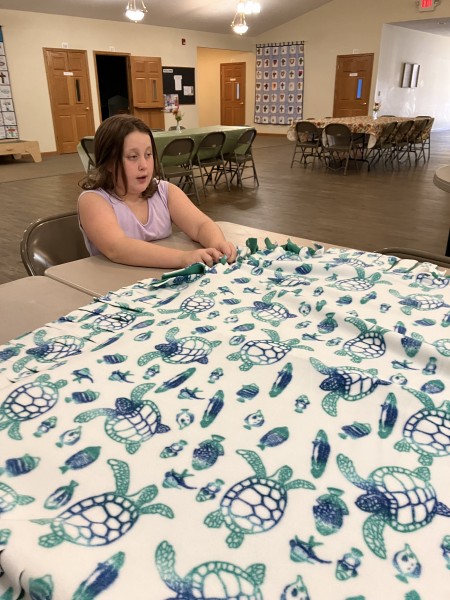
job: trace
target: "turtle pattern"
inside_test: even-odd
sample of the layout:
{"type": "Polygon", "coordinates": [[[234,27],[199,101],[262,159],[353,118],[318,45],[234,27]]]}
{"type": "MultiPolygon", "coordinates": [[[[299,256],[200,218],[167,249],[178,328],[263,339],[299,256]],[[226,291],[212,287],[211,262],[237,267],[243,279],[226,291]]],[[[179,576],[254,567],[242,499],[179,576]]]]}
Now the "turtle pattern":
{"type": "Polygon", "coordinates": [[[131,392],[131,398],[120,397],[116,399],[115,408],[102,408],[86,411],[76,416],[74,422],[81,423],[88,422],[95,418],[102,416],[106,417],[105,426],[105,432],[114,441],[124,444],[130,454],[137,452],[143,443],[149,440],[156,434],[168,432],[171,428],[161,423],[161,414],[157,405],[153,401],[143,399],[144,395],[156,385],[152,383],[137,385],[131,392]]]}
{"type": "Polygon", "coordinates": [[[72,335],[67,335],[59,336],[46,340],[46,330],[39,330],[33,335],[35,347],[28,348],[25,352],[26,355],[14,363],[13,370],[17,373],[23,370],[28,363],[33,360],[44,363],[55,363],[60,362],[70,357],[81,353],[85,342],[81,339],[72,335]]]}
{"type": "Polygon", "coordinates": [[[219,509],[207,515],[204,521],[209,528],[218,528],[224,525],[231,531],[225,541],[230,548],[240,548],[245,535],[263,533],[275,527],[281,521],[286,509],[289,490],[302,488],[311,490],[315,489],[315,485],[303,479],[296,479],[290,482],[293,472],[289,466],[283,466],[270,476],[267,473],[263,463],[256,452],[249,450],[237,450],[236,452],[245,459],[253,470],[254,474],[230,487],[222,498],[219,509]]]}
{"type": "Polygon", "coordinates": [[[276,294],[276,292],[269,292],[263,296],[261,301],[255,301],[252,307],[245,307],[232,309],[231,314],[238,314],[244,311],[250,310],[252,317],[263,322],[267,322],[274,327],[278,327],[284,320],[291,318],[296,318],[296,315],[292,313],[283,305],[277,302],[272,302],[273,298],[276,294]]]}
{"type": "Polygon", "coordinates": [[[53,382],[48,374],[44,374],[39,376],[33,381],[21,385],[14,389],[6,398],[0,406],[0,431],[8,428],[8,434],[11,439],[21,440],[20,425],[23,422],[38,418],[52,409],[59,399],[59,394],[58,390],[67,384],[67,380],[60,380],[53,382]]]}
{"type": "Polygon", "coordinates": [[[375,273],[366,277],[365,270],[360,267],[355,267],[357,274],[354,278],[348,278],[335,281],[331,286],[337,288],[338,290],[345,291],[361,292],[369,290],[377,283],[390,283],[381,279],[381,273],[375,273]]]}
{"type": "Polygon", "coordinates": [[[138,360],[138,366],[145,365],[152,360],[156,358],[161,358],[165,362],[175,364],[187,364],[193,362],[197,362],[204,364],[208,364],[208,356],[214,348],[221,344],[221,341],[210,341],[199,336],[189,336],[178,339],[176,337],[179,331],[179,327],[175,327],[168,330],[166,334],[166,344],[159,344],[155,346],[156,351],[144,354],[138,360]]]}
{"type": "Polygon", "coordinates": [[[283,359],[292,347],[296,347],[312,351],[313,349],[308,346],[300,345],[300,340],[296,339],[292,339],[285,342],[281,342],[278,333],[272,330],[263,329],[262,331],[269,336],[269,340],[252,340],[243,344],[240,350],[227,356],[227,359],[232,361],[243,360],[239,368],[243,371],[249,370],[254,366],[263,366],[273,364],[283,359]]]}
{"type": "Polygon", "coordinates": [[[443,294],[435,294],[431,295],[425,294],[419,294],[403,295],[395,289],[390,289],[389,292],[395,297],[400,299],[401,312],[410,316],[413,310],[422,311],[432,311],[443,307],[446,308],[450,308],[450,305],[443,302],[443,294]]]}
{"type": "Polygon", "coordinates": [[[194,321],[200,321],[197,314],[207,311],[213,308],[215,304],[214,297],[216,296],[216,292],[212,292],[207,294],[202,290],[198,290],[194,295],[190,296],[183,301],[178,309],[158,309],[158,312],[162,314],[167,314],[180,313],[178,318],[182,319],[189,318],[194,321]]]}
{"type": "Polygon", "coordinates": [[[148,313],[144,311],[128,310],[124,309],[110,314],[101,314],[107,309],[108,305],[106,304],[96,309],[94,312],[88,314],[79,321],[82,321],[94,318],[92,322],[86,323],[82,325],[82,328],[91,330],[95,334],[107,331],[108,332],[115,332],[120,331],[131,326],[138,317],[149,316],[153,317],[153,313],[148,313]]]}
{"type": "Polygon", "coordinates": [[[35,498],[27,495],[23,495],[19,494],[10,486],[5,483],[0,481],[0,515],[1,515],[14,509],[18,505],[25,505],[34,502],[35,498]]]}
{"type": "Polygon", "coordinates": [[[113,471],[115,482],[115,490],[86,498],[72,505],[55,518],[33,519],[32,521],[40,525],[50,524],[51,533],[39,537],[39,544],[44,547],[51,548],[66,541],[73,544],[92,547],[108,545],[115,542],[123,536],[133,527],[140,516],[147,514],[157,514],[172,519],[174,515],[172,509],[164,504],[152,504],[158,493],[156,485],[149,485],[133,495],[128,495],[130,476],[128,464],[122,461],[110,458],[107,462],[113,471]]]}
{"type": "Polygon", "coordinates": [[[444,402],[440,408],[425,408],[413,414],[406,422],[403,429],[403,439],[395,444],[394,448],[402,452],[415,451],[419,456],[419,460],[420,464],[427,466],[433,463],[434,458],[443,457],[448,457],[450,454],[450,402],[444,402]]]}
{"type": "Polygon", "coordinates": [[[450,517],[450,508],[437,499],[435,490],[429,481],[430,475],[429,471],[425,466],[412,471],[403,467],[393,466],[386,466],[380,467],[371,472],[366,481],[358,475],[354,466],[353,461],[343,454],[338,454],[337,459],[338,467],[346,479],[366,492],[356,500],[356,505],[362,510],[371,514],[363,524],[363,533],[365,541],[374,554],[381,558],[385,559],[387,555],[383,535],[384,526],[388,525],[396,531],[403,533],[412,532],[422,528],[429,524],[436,515],[450,517]]]}
{"type": "Polygon", "coordinates": [[[175,600],[209,600],[213,598],[217,600],[264,600],[260,587],[263,583],[265,575],[265,566],[260,563],[254,564],[245,569],[225,561],[209,561],[201,564],[193,569],[182,579],[175,570],[175,563],[176,555],[173,547],[168,541],[163,541],[158,546],[155,553],[155,563],[161,578],[170,589],[176,593],[175,600]]]}
{"type": "Polygon", "coordinates": [[[364,370],[354,367],[329,367],[317,359],[310,358],[311,365],[319,372],[327,377],[320,385],[320,389],[330,392],[322,399],[322,407],[330,416],[337,416],[337,401],[342,398],[347,401],[357,401],[369,395],[380,385],[390,385],[390,382],[382,380],[377,376],[379,372],[375,369],[364,370]]]}
{"type": "Polygon", "coordinates": [[[336,351],[336,355],[349,356],[354,363],[359,363],[366,359],[374,359],[382,357],[386,351],[386,345],[384,335],[388,330],[373,324],[370,326],[362,319],[355,317],[348,317],[344,319],[359,329],[360,333],[359,335],[345,342],[341,350],[336,351]]]}

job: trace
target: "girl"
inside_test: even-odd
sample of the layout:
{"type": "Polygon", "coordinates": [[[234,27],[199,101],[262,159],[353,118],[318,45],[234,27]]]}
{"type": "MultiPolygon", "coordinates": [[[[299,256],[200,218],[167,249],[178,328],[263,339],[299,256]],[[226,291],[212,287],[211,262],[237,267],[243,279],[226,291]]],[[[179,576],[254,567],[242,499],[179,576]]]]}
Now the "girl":
{"type": "Polygon", "coordinates": [[[143,121],[131,115],[119,114],[106,119],[98,128],[94,138],[96,169],[82,186],[85,191],[79,196],[78,209],[80,225],[90,255],[102,254],[114,262],[137,266],[178,269],[200,261],[211,267],[225,254],[229,263],[236,260],[236,247],[226,240],[219,227],[208,217],[195,207],[183,191],[173,184],[161,179],[155,144],[151,130],[143,121]],[[153,244],[150,242],[171,236],[172,222],[193,240],[199,242],[204,248],[185,251],[153,244]]]}

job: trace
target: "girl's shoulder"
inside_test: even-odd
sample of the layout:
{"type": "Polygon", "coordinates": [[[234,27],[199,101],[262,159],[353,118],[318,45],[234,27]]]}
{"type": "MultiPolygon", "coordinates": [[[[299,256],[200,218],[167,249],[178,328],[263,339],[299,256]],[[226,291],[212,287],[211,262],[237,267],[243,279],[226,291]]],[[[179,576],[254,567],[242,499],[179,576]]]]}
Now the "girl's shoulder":
{"type": "Polygon", "coordinates": [[[85,190],[79,195],[79,199],[88,194],[100,196],[111,204],[118,202],[119,202],[119,200],[105,190],[101,188],[97,188],[93,189],[85,190]]]}

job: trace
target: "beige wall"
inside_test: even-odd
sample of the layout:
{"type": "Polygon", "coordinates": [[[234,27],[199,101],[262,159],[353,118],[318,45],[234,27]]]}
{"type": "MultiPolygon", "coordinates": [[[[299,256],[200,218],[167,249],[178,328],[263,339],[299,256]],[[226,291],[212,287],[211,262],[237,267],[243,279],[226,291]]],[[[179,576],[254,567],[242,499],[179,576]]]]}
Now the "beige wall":
{"type": "MultiPolygon", "coordinates": [[[[47,152],[56,150],[42,48],[46,47],[61,48],[62,42],[67,42],[70,49],[87,49],[96,126],[100,123],[98,107],[93,51],[109,51],[112,46],[118,52],[124,52],[139,56],[161,56],[163,65],[196,67],[198,104],[184,107],[184,126],[194,127],[200,124],[213,124],[219,122],[218,81],[213,87],[210,78],[203,76],[203,67],[215,72],[214,77],[218,78],[218,65],[222,60],[221,51],[238,51],[237,55],[227,52],[222,56],[234,60],[244,56],[247,63],[247,123],[253,124],[254,84],[254,55],[256,43],[305,40],[305,81],[304,116],[332,114],[336,55],[351,54],[355,49],[360,53],[371,52],[375,55],[372,96],[375,92],[382,28],[384,23],[426,18],[445,18],[445,1],[433,13],[418,13],[414,0],[335,0],[257,38],[245,36],[212,34],[169,28],[160,28],[149,25],[95,20],[0,9],[0,15],[20,135],[23,139],[38,140],[42,151],[47,152]],[[215,50],[208,59],[206,49],[215,50]],[[186,39],[186,46],[181,45],[181,37],[186,39]]],[[[282,134],[288,129],[282,126],[258,125],[258,132],[282,134]]],[[[166,115],[166,127],[173,124],[172,116],[166,115]]]]}
{"type": "MultiPolygon", "coordinates": [[[[252,51],[255,46],[249,38],[232,35],[221,35],[168,28],[161,28],[140,24],[86,19],[0,9],[0,16],[19,130],[22,139],[38,140],[42,152],[56,151],[56,147],[43,55],[43,47],[60,48],[63,42],[67,42],[69,48],[87,50],[89,65],[95,124],[100,124],[93,51],[109,51],[112,45],[116,52],[129,53],[136,56],[161,56],[163,65],[196,67],[198,46],[205,48],[221,48],[252,51]],[[186,38],[186,45],[181,45],[181,38],[186,38]]],[[[184,115],[183,123],[187,128],[199,125],[198,105],[187,105],[183,109],[184,115]]],[[[174,124],[171,115],[165,115],[166,127],[174,124]]],[[[208,124],[218,123],[217,119],[208,124]]]]}
{"type": "MultiPolygon", "coordinates": [[[[371,91],[371,103],[374,97],[383,24],[388,23],[429,18],[441,18],[450,11],[449,2],[444,2],[433,12],[418,13],[414,0],[335,0],[257,38],[257,43],[305,40],[305,60],[304,117],[331,115],[333,107],[336,56],[354,53],[374,53],[374,64],[371,91]]],[[[279,133],[282,127],[268,125],[258,126],[258,130],[270,133],[279,133]]]]}
{"type": "Polygon", "coordinates": [[[220,123],[220,63],[246,62],[246,109],[245,124],[253,124],[254,112],[255,82],[255,52],[240,52],[203,48],[198,48],[197,57],[197,80],[198,94],[196,100],[198,105],[199,121],[199,126],[205,126],[216,123],[220,123]]]}

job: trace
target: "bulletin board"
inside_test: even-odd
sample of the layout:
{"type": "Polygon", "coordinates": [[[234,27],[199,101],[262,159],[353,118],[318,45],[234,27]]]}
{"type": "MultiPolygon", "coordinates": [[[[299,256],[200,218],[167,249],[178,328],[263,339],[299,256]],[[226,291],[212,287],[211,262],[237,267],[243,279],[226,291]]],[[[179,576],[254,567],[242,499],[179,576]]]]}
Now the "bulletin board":
{"type": "Polygon", "coordinates": [[[163,78],[163,94],[178,94],[180,106],[181,105],[195,104],[195,68],[189,68],[166,66],[162,66],[163,78]]]}

